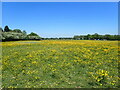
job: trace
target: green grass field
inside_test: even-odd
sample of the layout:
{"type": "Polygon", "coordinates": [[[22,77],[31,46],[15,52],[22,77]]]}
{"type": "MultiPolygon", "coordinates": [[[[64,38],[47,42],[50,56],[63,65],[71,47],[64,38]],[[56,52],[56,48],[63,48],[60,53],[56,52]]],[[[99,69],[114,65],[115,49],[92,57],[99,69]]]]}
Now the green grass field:
{"type": "Polygon", "coordinates": [[[118,48],[118,41],[105,41],[75,40],[44,40],[42,41],[25,41],[7,42],[3,42],[2,45],[2,87],[5,88],[109,88],[115,88],[119,87],[118,80],[119,80],[118,73],[118,50],[120,51],[118,48]]]}

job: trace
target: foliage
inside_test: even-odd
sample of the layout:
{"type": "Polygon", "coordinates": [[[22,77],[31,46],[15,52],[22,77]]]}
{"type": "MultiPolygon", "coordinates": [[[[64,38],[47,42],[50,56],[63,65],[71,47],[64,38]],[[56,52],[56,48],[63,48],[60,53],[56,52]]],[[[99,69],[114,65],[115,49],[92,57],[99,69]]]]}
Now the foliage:
{"type": "Polygon", "coordinates": [[[31,33],[27,35],[29,36],[39,36],[35,33],[31,32],[31,33]]]}
{"type": "Polygon", "coordinates": [[[59,40],[57,39],[62,40],[120,40],[120,35],[111,35],[107,34],[103,35],[100,35],[96,33],[92,35],[88,34],[89,35],[76,35],[73,37],[66,37],[52,38],[42,38],[37,34],[33,32],[31,32],[31,33],[27,35],[27,33],[24,29],[23,31],[19,29],[16,29],[12,30],[8,28],[10,27],[6,26],[5,25],[4,31],[4,33],[1,27],[0,29],[0,33],[2,33],[2,36],[0,36],[0,41],[1,39],[4,41],[12,40],[10,41],[15,40],[41,40],[39,39],[48,40],[59,40]],[[23,35],[19,36],[21,33],[23,35]],[[10,33],[5,33],[8,32],[10,33]],[[15,35],[17,35],[18,33],[18,36],[15,35]],[[7,34],[9,35],[6,35],[7,34]]]}
{"type": "Polygon", "coordinates": [[[23,31],[23,34],[26,35],[27,35],[27,33],[24,29],[23,31]]]}
{"type": "Polygon", "coordinates": [[[10,30],[8,26],[5,26],[4,31],[5,32],[9,32],[10,30]]]}
{"type": "Polygon", "coordinates": [[[119,47],[118,49],[118,41],[107,41],[77,40],[44,40],[42,41],[26,41],[6,42],[2,42],[2,47],[3,51],[2,62],[2,87],[5,88],[118,88],[119,85],[118,80],[119,82],[118,71],[118,61],[119,63],[118,57],[120,49],[119,47]]]}
{"type": "Polygon", "coordinates": [[[4,39],[8,40],[12,39],[10,40],[17,39],[24,39],[24,34],[23,33],[19,33],[15,32],[17,33],[13,32],[4,32],[2,35],[4,39]]]}
{"type": "Polygon", "coordinates": [[[75,35],[73,38],[76,40],[120,40],[120,35],[111,35],[107,34],[103,35],[100,35],[96,33],[92,35],[88,34],[89,35],[75,35]]]}
{"type": "Polygon", "coordinates": [[[23,32],[19,29],[14,29],[12,32],[22,33],[23,32]]]}
{"type": "Polygon", "coordinates": [[[31,33],[27,35],[27,39],[32,39],[30,40],[35,39],[41,39],[41,37],[38,37],[40,36],[35,33],[31,32],[31,33]]]}
{"type": "Polygon", "coordinates": [[[12,30],[8,28],[10,27],[6,26],[5,25],[4,31],[4,33],[1,27],[0,29],[0,33],[1,37],[0,35],[0,40],[4,41],[8,41],[19,40],[33,40],[37,39],[39,40],[42,38],[40,36],[35,33],[33,33],[33,32],[27,35],[27,33],[24,29],[23,31],[19,29],[16,29],[12,30]]]}

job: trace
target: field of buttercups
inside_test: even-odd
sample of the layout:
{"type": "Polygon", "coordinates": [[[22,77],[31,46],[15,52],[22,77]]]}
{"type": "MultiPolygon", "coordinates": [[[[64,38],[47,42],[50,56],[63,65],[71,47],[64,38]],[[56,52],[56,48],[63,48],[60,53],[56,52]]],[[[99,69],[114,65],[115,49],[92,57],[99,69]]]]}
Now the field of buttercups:
{"type": "Polygon", "coordinates": [[[118,75],[118,66],[119,60],[118,62],[118,57],[120,50],[118,46],[118,41],[105,41],[85,40],[45,40],[41,41],[22,41],[6,42],[2,42],[2,46],[1,44],[2,50],[2,87],[5,88],[115,88],[119,87],[119,83],[118,82],[120,79],[118,75]]]}

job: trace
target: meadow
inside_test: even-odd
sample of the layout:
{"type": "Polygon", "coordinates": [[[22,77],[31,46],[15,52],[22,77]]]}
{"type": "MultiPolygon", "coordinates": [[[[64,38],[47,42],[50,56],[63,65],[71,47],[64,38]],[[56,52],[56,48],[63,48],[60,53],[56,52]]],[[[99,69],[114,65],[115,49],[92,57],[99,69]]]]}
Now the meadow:
{"type": "Polygon", "coordinates": [[[22,41],[6,42],[2,42],[2,87],[5,88],[116,88],[120,87],[118,82],[120,79],[118,76],[118,51],[120,51],[120,49],[118,46],[118,41],[111,41],[79,40],[43,40],[39,41],[22,41]]]}

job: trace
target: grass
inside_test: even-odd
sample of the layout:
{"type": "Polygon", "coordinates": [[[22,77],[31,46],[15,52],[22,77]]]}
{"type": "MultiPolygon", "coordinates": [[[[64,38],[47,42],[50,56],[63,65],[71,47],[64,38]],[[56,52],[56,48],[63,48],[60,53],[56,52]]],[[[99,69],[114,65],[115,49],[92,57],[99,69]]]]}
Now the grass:
{"type": "Polygon", "coordinates": [[[119,80],[118,73],[118,50],[120,51],[118,48],[118,41],[105,41],[75,40],[46,40],[42,41],[35,41],[38,43],[25,43],[28,42],[32,42],[30,41],[25,41],[7,42],[3,42],[2,45],[2,87],[5,88],[115,88],[119,87],[118,80],[119,80]]]}

